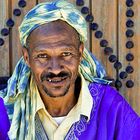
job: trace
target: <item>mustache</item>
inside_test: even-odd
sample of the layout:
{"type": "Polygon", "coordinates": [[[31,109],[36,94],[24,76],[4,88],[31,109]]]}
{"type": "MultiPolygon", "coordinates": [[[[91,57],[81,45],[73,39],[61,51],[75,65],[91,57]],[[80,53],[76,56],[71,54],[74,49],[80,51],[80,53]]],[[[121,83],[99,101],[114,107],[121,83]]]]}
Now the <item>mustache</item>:
{"type": "Polygon", "coordinates": [[[48,78],[52,79],[50,78],[57,78],[70,77],[70,74],[67,72],[61,72],[58,74],[57,75],[51,72],[47,73],[43,73],[41,76],[41,78],[40,78],[42,82],[48,79],[48,78]]]}

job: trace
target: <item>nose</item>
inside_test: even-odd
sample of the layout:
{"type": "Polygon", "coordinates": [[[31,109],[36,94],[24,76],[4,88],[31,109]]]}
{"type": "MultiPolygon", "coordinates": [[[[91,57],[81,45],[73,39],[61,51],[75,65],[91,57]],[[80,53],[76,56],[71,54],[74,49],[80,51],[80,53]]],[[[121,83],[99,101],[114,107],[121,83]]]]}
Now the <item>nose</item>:
{"type": "Polygon", "coordinates": [[[60,58],[51,58],[48,69],[48,72],[54,73],[56,75],[60,73],[64,67],[63,66],[60,60],[58,59],[60,58]]]}

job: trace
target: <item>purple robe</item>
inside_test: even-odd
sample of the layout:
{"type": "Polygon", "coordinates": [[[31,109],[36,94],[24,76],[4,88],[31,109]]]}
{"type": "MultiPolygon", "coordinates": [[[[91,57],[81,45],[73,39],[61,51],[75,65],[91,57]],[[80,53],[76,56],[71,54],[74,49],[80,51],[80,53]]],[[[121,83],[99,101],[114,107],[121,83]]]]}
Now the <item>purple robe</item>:
{"type": "MultiPolygon", "coordinates": [[[[89,121],[87,121],[87,117],[81,115],[81,119],[77,122],[72,125],[65,138],[65,140],[77,140],[75,139],[84,140],[140,140],[140,118],[133,110],[130,106],[120,94],[113,88],[107,85],[105,85],[92,83],[89,85],[89,89],[93,99],[93,107],[91,112],[91,116],[89,121]]],[[[0,135],[0,139],[2,138],[1,136],[3,136],[7,137],[6,133],[8,130],[9,126],[9,122],[7,119],[6,113],[3,105],[1,101],[0,106],[0,117],[1,115],[0,124],[0,134],[4,135],[0,135]]]]}
{"type": "Polygon", "coordinates": [[[6,112],[6,108],[5,110],[4,104],[2,98],[0,98],[0,140],[7,140],[8,138],[7,132],[8,132],[10,125],[10,124],[7,113],[6,112]]]}

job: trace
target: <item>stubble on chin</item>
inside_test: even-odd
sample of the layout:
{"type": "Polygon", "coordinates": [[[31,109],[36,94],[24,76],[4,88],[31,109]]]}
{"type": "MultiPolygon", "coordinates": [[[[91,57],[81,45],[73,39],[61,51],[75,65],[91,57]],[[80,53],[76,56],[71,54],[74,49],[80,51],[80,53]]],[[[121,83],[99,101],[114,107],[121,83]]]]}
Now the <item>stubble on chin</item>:
{"type": "Polygon", "coordinates": [[[56,98],[65,96],[68,92],[70,88],[70,83],[64,90],[61,94],[57,95],[54,95],[50,90],[49,92],[49,88],[48,90],[43,84],[42,88],[46,95],[50,96],[48,97],[56,98]]]}

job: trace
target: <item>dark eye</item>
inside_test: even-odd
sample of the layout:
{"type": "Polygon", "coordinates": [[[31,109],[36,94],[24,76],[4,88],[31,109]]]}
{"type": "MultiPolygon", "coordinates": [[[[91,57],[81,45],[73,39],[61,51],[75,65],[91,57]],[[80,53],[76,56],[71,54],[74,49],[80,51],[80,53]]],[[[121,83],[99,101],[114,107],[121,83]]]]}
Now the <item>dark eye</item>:
{"type": "Polygon", "coordinates": [[[70,52],[65,52],[61,54],[63,55],[61,56],[65,56],[63,57],[67,56],[71,56],[73,54],[70,52]]]}
{"type": "Polygon", "coordinates": [[[38,54],[37,57],[40,58],[48,58],[48,55],[46,54],[38,54]]]}

